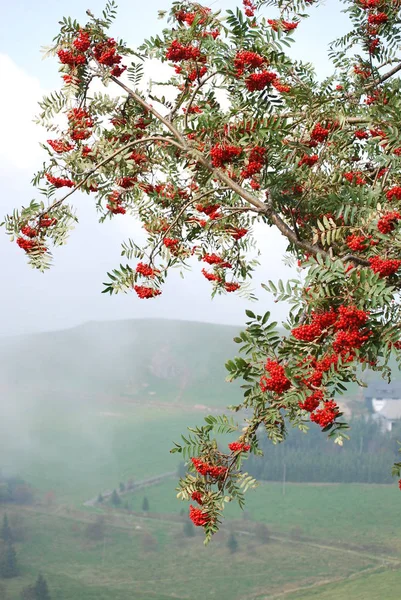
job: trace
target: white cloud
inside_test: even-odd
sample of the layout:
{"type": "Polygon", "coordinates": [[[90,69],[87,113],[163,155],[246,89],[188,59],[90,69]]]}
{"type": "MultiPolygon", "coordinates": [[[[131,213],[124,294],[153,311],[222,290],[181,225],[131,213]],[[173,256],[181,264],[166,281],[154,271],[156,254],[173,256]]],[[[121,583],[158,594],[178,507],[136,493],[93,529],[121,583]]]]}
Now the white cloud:
{"type": "Polygon", "coordinates": [[[2,143],[0,147],[0,158],[3,170],[9,168],[26,169],[31,171],[36,168],[45,155],[38,142],[46,139],[46,131],[32,121],[38,112],[38,102],[43,96],[45,92],[40,83],[39,79],[28,74],[22,69],[6,54],[0,54],[0,74],[1,80],[7,82],[7,93],[0,94],[0,129],[2,137],[2,143]]]}

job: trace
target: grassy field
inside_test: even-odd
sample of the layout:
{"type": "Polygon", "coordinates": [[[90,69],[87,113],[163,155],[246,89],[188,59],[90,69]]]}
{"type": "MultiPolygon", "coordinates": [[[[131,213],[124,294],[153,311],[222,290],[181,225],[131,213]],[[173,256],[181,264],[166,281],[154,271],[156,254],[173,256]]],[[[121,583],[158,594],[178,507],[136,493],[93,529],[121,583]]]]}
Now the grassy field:
{"type": "MultiPolygon", "coordinates": [[[[299,528],[303,535],[337,544],[354,544],[378,550],[401,553],[401,495],[396,485],[344,484],[286,484],[284,496],[282,484],[272,482],[262,484],[255,490],[247,491],[246,515],[234,504],[227,506],[226,515],[227,519],[238,519],[245,516],[252,521],[263,522],[276,532],[289,533],[295,528],[299,528]]],[[[140,505],[139,499],[146,493],[151,511],[163,513],[178,513],[183,507],[187,510],[187,504],[176,499],[176,482],[173,479],[132,494],[134,506],[140,505]]]]}
{"type": "MultiPolygon", "coordinates": [[[[21,569],[21,576],[6,583],[10,599],[19,598],[20,590],[34,580],[38,571],[43,570],[54,598],[66,600],[130,599],[159,600],[178,598],[189,600],[203,600],[207,597],[219,600],[248,600],[263,593],[276,594],[287,588],[309,585],[331,577],[333,573],[342,578],[373,568],[377,564],[372,558],[356,555],[349,556],[341,552],[296,543],[282,543],[274,541],[264,545],[251,536],[238,536],[239,551],[231,555],[226,545],[227,533],[222,535],[205,550],[201,537],[184,538],[181,524],[127,517],[124,524],[107,526],[105,539],[98,542],[88,541],[85,535],[85,517],[51,514],[41,514],[22,509],[17,514],[25,529],[25,541],[16,544],[18,559],[21,569]]],[[[12,519],[12,509],[7,512],[12,519]]]]}

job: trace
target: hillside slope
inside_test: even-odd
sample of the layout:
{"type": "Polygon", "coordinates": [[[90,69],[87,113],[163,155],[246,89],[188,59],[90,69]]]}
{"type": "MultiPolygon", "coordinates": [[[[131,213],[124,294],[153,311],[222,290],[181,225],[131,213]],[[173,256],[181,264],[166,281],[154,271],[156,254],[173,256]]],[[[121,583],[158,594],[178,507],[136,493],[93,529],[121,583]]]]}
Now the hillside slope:
{"type": "Polygon", "coordinates": [[[140,400],[146,397],[165,402],[201,403],[210,406],[224,406],[240,399],[238,385],[228,385],[225,381],[226,373],[224,365],[226,360],[234,356],[238,349],[232,338],[239,333],[240,327],[191,322],[156,319],[100,322],[88,322],[73,329],[0,339],[0,379],[5,392],[17,392],[28,388],[34,393],[49,394],[75,392],[81,394],[102,394],[131,397],[140,400]]]}

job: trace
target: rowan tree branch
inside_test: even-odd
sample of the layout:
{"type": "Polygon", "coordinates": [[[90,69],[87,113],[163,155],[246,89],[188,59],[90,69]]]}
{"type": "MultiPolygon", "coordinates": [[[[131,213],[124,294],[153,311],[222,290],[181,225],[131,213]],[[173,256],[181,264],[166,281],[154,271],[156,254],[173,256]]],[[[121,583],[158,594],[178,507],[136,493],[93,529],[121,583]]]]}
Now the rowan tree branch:
{"type": "Polygon", "coordinates": [[[41,212],[37,217],[39,219],[49,212],[53,210],[63,203],[65,200],[81,188],[85,183],[96,171],[109,162],[119,154],[137,145],[155,141],[162,141],[167,142],[181,149],[185,149],[181,145],[174,140],[161,136],[153,136],[133,141],[118,149],[108,156],[106,157],[91,169],[82,180],[71,189],[68,193],[41,212]]]}

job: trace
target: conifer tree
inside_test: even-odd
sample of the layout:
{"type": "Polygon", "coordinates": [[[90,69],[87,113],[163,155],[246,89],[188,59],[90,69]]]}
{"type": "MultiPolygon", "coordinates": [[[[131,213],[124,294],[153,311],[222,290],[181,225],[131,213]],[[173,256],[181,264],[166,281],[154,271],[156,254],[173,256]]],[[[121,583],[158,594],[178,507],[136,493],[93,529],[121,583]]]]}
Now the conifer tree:
{"type": "Polygon", "coordinates": [[[19,571],[18,568],[16,553],[14,548],[11,542],[7,542],[3,549],[0,561],[0,576],[3,578],[12,578],[18,576],[19,571]]]}
{"type": "Polygon", "coordinates": [[[145,496],[143,500],[142,507],[143,512],[148,512],[149,510],[149,502],[147,497],[145,496]]]}
{"type": "Polygon", "coordinates": [[[9,524],[7,513],[5,513],[3,517],[3,521],[2,526],[0,532],[0,537],[3,541],[8,542],[12,542],[13,538],[11,528],[9,524]]]}
{"type": "Polygon", "coordinates": [[[34,600],[52,600],[48,589],[48,585],[46,580],[42,574],[40,573],[33,588],[34,594],[34,600]]]}
{"type": "Polygon", "coordinates": [[[113,492],[111,498],[111,503],[116,507],[120,505],[121,505],[122,501],[116,490],[113,490],[113,492]]]}
{"type": "Polygon", "coordinates": [[[231,532],[228,539],[227,544],[228,549],[229,549],[232,554],[238,551],[238,542],[236,537],[234,533],[232,532],[231,532]]]}

